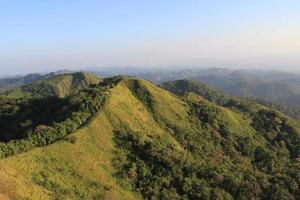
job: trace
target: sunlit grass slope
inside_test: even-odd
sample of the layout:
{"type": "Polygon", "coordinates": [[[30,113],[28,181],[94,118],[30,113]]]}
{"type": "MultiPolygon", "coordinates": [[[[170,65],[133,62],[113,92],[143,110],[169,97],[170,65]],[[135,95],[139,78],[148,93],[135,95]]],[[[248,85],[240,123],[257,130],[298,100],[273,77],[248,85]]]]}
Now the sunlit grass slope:
{"type": "Polygon", "coordinates": [[[115,170],[112,165],[114,149],[113,136],[113,131],[122,130],[126,128],[136,132],[143,132],[145,137],[152,135],[157,135],[166,140],[170,141],[180,149],[181,147],[173,137],[169,134],[167,129],[157,122],[152,113],[157,112],[158,117],[164,117],[168,122],[178,126],[188,126],[187,117],[187,109],[182,101],[171,94],[148,83],[143,81],[137,81],[154,96],[154,110],[150,112],[146,106],[131,92],[130,85],[136,80],[126,79],[113,88],[103,110],[98,115],[91,124],[69,136],[65,139],[43,148],[37,148],[31,151],[0,160],[0,194],[8,199],[18,197],[21,199],[50,199],[55,198],[68,199],[99,199],[137,199],[141,197],[137,194],[123,189],[114,176],[115,170]],[[178,112],[182,112],[181,116],[178,112]]]}
{"type": "Polygon", "coordinates": [[[106,112],[102,112],[90,125],[71,135],[64,140],[55,143],[46,147],[38,148],[29,152],[20,154],[0,161],[0,193],[5,196],[13,198],[18,197],[21,199],[103,199],[115,199],[121,197],[121,199],[135,199],[139,198],[135,194],[125,191],[118,186],[117,181],[113,176],[114,170],[111,163],[113,147],[112,138],[112,125],[106,115],[106,112]]]}

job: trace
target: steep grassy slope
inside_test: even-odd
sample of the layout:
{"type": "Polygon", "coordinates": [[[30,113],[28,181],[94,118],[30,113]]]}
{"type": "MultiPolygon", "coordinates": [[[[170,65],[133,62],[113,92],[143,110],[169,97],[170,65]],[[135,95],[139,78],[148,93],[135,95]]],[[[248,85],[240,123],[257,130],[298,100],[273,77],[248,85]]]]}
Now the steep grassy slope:
{"type": "MultiPolygon", "coordinates": [[[[125,126],[134,131],[142,131],[149,134],[154,134],[164,135],[165,131],[157,124],[145,106],[135,98],[124,82],[115,87],[111,92],[111,96],[107,102],[104,109],[91,124],[75,133],[69,138],[46,147],[36,149],[29,152],[20,154],[0,161],[1,175],[1,186],[8,185],[0,192],[9,197],[19,196],[20,198],[39,199],[37,198],[47,199],[51,197],[78,199],[82,197],[86,198],[99,197],[110,199],[118,198],[123,199],[135,199],[139,197],[134,193],[125,191],[118,186],[117,181],[113,176],[115,170],[112,170],[112,155],[114,151],[114,146],[112,138],[114,134],[113,130],[122,130],[125,126]]],[[[171,140],[176,144],[176,141],[168,135],[165,135],[166,139],[171,140]]],[[[173,97],[176,103],[182,103],[173,97]]]]}
{"type": "Polygon", "coordinates": [[[146,81],[129,78],[116,77],[111,79],[105,79],[100,87],[109,86],[104,104],[91,122],[75,132],[52,144],[0,160],[0,197],[4,199],[149,199],[282,199],[297,199],[299,195],[299,137],[299,124],[282,115],[263,106],[256,106],[254,110],[242,109],[238,106],[234,109],[218,106],[195,93],[186,93],[180,98],[146,81]]]}
{"type": "Polygon", "coordinates": [[[39,81],[36,81],[30,84],[22,86],[18,88],[7,91],[2,94],[5,96],[14,98],[35,97],[44,97],[53,96],[64,97],[68,95],[73,94],[77,92],[82,89],[86,88],[92,84],[98,84],[100,81],[100,79],[93,75],[88,73],[80,72],[75,73],[65,74],[54,75],[47,79],[39,81]]]}
{"type": "Polygon", "coordinates": [[[112,126],[104,111],[89,126],[78,131],[70,137],[51,145],[42,148],[38,148],[29,152],[20,154],[0,161],[0,193],[10,199],[17,198],[22,199],[114,199],[118,197],[124,197],[124,199],[135,199],[139,197],[134,194],[126,191],[117,184],[117,180],[113,176],[115,171],[112,167],[111,161],[113,150],[112,135],[112,126]]]}

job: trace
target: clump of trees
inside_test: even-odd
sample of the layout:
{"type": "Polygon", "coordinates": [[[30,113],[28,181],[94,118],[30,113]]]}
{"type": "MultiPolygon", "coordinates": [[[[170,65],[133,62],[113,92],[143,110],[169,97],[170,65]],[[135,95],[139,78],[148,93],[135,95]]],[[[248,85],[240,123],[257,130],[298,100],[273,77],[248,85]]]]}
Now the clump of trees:
{"type": "Polygon", "coordinates": [[[299,157],[300,153],[300,132],[298,127],[292,121],[285,117],[281,114],[273,110],[261,110],[255,113],[254,112],[253,122],[253,126],[257,131],[263,135],[267,142],[269,146],[274,146],[283,150],[287,151],[289,157],[294,158],[299,157]]]}

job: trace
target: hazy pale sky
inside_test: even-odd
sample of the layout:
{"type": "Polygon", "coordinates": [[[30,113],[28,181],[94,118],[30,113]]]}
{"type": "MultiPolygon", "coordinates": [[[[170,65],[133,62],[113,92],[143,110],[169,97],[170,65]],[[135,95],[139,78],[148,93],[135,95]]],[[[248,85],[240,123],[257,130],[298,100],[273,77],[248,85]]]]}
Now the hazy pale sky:
{"type": "Polygon", "coordinates": [[[292,69],[300,69],[300,0],[293,0],[177,0],[18,0],[2,0],[0,4],[0,64],[1,74],[23,73],[37,71],[50,71],[64,68],[71,69],[80,69],[88,67],[124,66],[159,67],[165,66],[218,67],[292,69]]]}

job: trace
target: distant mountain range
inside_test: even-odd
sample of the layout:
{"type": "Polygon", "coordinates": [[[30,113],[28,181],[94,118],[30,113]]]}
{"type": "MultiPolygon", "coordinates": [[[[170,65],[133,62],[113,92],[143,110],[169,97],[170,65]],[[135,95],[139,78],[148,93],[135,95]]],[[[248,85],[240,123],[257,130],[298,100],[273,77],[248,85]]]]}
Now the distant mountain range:
{"type": "MultiPolygon", "coordinates": [[[[255,99],[271,103],[272,104],[279,109],[295,117],[300,118],[300,74],[298,73],[281,72],[277,71],[259,70],[235,70],[223,68],[208,68],[206,69],[171,69],[151,70],[149,69],[142,72],[138,69],[135,73],[131,68],[127,74],[128,74],[148,80],[158,84],[168,81],[181,80],[179,79],[194,80],[199,81],[230,95],[255,99]]],[[[119,74],[118,68],[114,70],[107,71],[103,70],[94,73],[100,75],[114,75],[119,74]]],[[[122,71],[126,71],[124,68],[122,71]]]]}
{"type": "Polygon", "coordinates": [[[158,83],[175,80],[183,79],[196,80],[216,88],[228,94],[236,96],[265,100],[277,104],[294,108],[300,108],[300,75],[291,73],[272,71],[248,70],[234,70],[219,68],[212,68],[210,69],[194,69],[171,71],[161,71],[133,74],[139,77],[158,83]]]}
{"type": "MultiPolygon", "coordinates": [[[[291,73],[274,71],[254,70],[234,70],[223,68],[193,69],[163,69],[159,70],[135,68],[106,68],[98,71],[94,70],[91,73],[101,77],[108,77],[122,74],[134,76],[151,81],[158,84],[168,81],[172,81],[181,79],[194,80],[199,81],[230,95],[235,96],[250,98],[266,101],[282,107],[282,110],[290,110],[294,109],[293,113],[298,113],[295,109],[300,111],[300,75],[296,73],[291,73]]],[[[68,71],[59,71],[59,72],[42,75],[38,74],[31,74],[21,77],[0,79],[0,90],[4,91],[10,89],[39,80],[44,80],[54,75],[66,73],[68,71]]]]}
{"type": "MultiPolygon", "coordinates": [[[[123,74],[139,77],[153,82],[159,84],[164,82],[182,79],[199,81],[226,93],[230,95],[264,100],[285,106],[298,107],[297,103],[300,93],[300,75],[284,72],[256,70],[234,70],[223,68],[193,69],[158,70],[148,69],[144,70],[139,68],[106,68],[100,71],[91,71],[88,75],[94,74],[99,77],[108,77],[123,74]]],[[[29,74],[24,76],[20,76],[0,79],[0,87],[2,92],[13,88],[17,88],[20,86],[37,81],[47,79],[56,75],[69,74],[75,73],[67,70],[60,70],[60,71],[44,74],[29,74]]]]}

